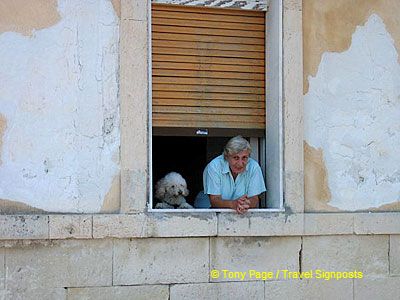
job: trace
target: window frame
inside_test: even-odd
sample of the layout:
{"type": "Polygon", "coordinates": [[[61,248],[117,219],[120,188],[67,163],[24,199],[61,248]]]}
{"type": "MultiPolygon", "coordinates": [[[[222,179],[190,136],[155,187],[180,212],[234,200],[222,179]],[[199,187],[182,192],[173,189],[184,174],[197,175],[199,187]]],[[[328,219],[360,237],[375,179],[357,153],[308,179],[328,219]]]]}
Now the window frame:
{"type": "MultiPolygon", "coordinates": [[[[149,212],[161,212],[165,213],[176,212],[185,212],[189,213],[194,212],[235,212],[234,210],[221,208],[200,209],[196,208],[190,209],[157,209],[153,208],[153,188],[154,184],[153,180],[152,149],[153,128],[152,123],[152,56],[152,32],[151,28],[152,24],[152,16],[151,3],[150,1],[148,12],[148,35],[149,55],[148,60],[149,68],[148,72],[149,84],[149,112],[148,116],[149,120],[149,133],[148,137],[149,141],[149,179],[150,183],[149,192],[149,200],[147,210],[149,212]]],[[[278,119],[273,121],[278,123],[278,128],[274,128],[279,131],[278,133],[279,140],[278,149],[279,163],[278,165],[279,181],[278,191],[274,192],[278,194],[277,199],[274,199],[273,204],[279,207],[269,208],[263,208],[251,209],[248,211],[267,212],[280,212],[284,211],[283,201],[282,168],[283,157],[281,149],[282,149],[282,118],[278,116],[278,119]]],[[[270,73],[268,61],[268,47],[272,47],[271,46],[267,38],[272,34],[268,32],[270,24],[268,24],[268,8],[265,12],[266,27],[265,50],[266,72],[265,76],[266,96],[266,103],[270,98],[268,91],[270,73]]],[[[266,123],[265,136],[258,141],[266,151],[268,147],[267,133],[269,125],[268,114],[266,114],[266,123]]],[[[281,115],[282,109],[281,92],[278,99],[278,107],[279,115],[281,115]]],[[[268,182],[267,177],[268,173],[264,167],[263,170],[264,179],[268,182]]],[[[278,44],[282,45],[281,34],[279,34],[278,44]]],[[[281,83],[282,77],[278,75],[279,85],[281,87],[281,83]]],[[[260,157],[268,157],[266,153],[260,153],[260,157]]],[[[280,25],[276,27],[281,31],[281,20],[279,20],[280,25]]],[[[263,166],[268,159],[265,159],[261,165],[263,166]]],[[[268,105],[266,105],[266,110],[269,110],[268,105]]],[[[279,65],[279,70],[281,67],[281,63],[279,65]]],[[[272,174],[276,173],[276,169],[275,172],[271,172],[272,174]]],[[[269,186],[266,187],[269,191],[269,186]]],[[[213,7],[211,4],[209,7],[213,7]]],[[[278,59],[281,61],[281,57],[278,59]]],[[[268,203],[272,201],[267,201],[268,203]]]]}
{"type": "MultiPolygon", "coordinates": [[[[120,28],[120,77],[121,117],[121,213],[160,212],[176,212],[181,211],[176,209],[170,210],[153,209],[147,206],[152,203],[152,183],[151,157],[152,153],[151,90],[151,19],[151,1],[131,0],[122,5],[122,14],[120,28]]],[[[276,209],[253,209],[254,212],[272,212],[299,213],[304,212],[304,203],[303,116],[302,19],[302,0],[270,0],[267,17],[267,73],[267,95],[266,102],[278,99],[281,107],[276,117],[279,121],[276,130],[280,131],[279,152],[279,174],[278,178],[279,202],[280,206],[276,209]],[[279,43],[268,43],[275,37],[279,38],[279,43]]],[[[233,212],[228,209],[206,209],[208,213],[223,211],[224,212],[233,212]]],[[[200,209],[181,210],[187,212],[200,212],[200,209]]],[[[270,193],[272,188],[267,176],[267,186],[270,193]]],[[[267,122],[271,118],[267,115],[267,122]]]]}

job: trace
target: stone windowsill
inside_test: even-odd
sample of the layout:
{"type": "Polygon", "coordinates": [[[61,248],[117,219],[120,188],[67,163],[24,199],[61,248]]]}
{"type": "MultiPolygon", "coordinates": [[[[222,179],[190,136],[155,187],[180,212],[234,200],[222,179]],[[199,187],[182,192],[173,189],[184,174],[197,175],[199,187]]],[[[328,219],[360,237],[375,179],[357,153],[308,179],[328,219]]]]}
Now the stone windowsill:
{"type": "Polygon", "coordinates": [[[0,240],[13,240],[26,239],[30,240],[43,239],[69,239],[134,238],[159,237],[190,237],[213,236],[287,236],[355,234],[359,235],[370,234],[400,234],[400,212],[376,213],[314,213],[294,214],[250,212],[243,216],[232,213],[186,213],[168,213],[109,214],[60,214],[38,215],[0,215],[0,240]]]}

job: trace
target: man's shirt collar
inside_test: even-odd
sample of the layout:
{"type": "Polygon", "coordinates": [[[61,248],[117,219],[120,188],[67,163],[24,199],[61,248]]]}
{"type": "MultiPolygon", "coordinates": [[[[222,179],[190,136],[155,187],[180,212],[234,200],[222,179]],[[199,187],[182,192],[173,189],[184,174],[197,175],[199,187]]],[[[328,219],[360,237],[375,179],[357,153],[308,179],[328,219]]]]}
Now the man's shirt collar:
{"type": "Polygon", "coordinates": [[[227,160],[223,157],[222,156],[223,161],[223,165],[222,172],[224,174],[226,174],[230,172],[229,164],[227,160]]]}

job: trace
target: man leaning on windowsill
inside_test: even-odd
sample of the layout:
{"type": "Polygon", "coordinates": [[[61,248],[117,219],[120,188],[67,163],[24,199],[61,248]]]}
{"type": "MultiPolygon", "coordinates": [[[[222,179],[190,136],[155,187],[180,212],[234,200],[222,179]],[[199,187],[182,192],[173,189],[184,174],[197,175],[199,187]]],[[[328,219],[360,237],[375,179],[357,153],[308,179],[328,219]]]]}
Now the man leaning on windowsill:
{"type": "Polygon", "coordinates": [[[251,147],[248,141],[240,136],[236,136],[228,141],[224,148],[223,154],[213,159],[205,168],[203,174],[203,180],[204,190],[197,195],[194,205],[197,208],[229,208],[233,209],[240,214],[246,213],[251,208],[257,208],[259,204],[259,195],[266,191],[265,185],[261,169],[257,162],[250,157],[251,151],[251,147]]]}

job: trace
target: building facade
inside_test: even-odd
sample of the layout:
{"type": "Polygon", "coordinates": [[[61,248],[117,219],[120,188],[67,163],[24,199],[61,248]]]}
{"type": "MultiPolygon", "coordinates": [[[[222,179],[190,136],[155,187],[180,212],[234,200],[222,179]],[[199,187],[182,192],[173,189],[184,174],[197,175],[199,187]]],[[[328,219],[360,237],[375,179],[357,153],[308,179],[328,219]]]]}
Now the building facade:
{"type": "Polygon", "coordinates": [[[400,68],[398,54],[400,47],[399,3],[394,0],[371,1],[261,0],[235,1],[160,0],[154,4],[265,12],[265,94],[264,101],[265,135],[257,140],[260,158],[265,157],[267,188],[267,207],[253,210],[242,216],[226,210],[159,211],[152,209],[153,175],[153,109],[152,12],[150,0],[36,1],[1,1],[0,6],[0,51],[1,57],[0,124],[0,294],[2,299],[139,299],[232,298],[279,299],[284,298],[397,299],[400,294],[400,166],[396,153],[400,142],[400,68]]]}

